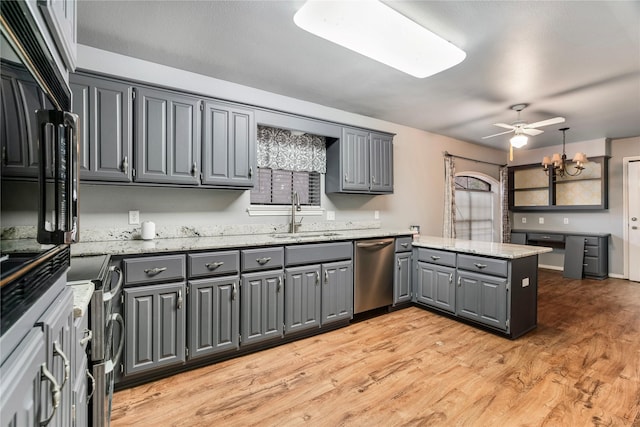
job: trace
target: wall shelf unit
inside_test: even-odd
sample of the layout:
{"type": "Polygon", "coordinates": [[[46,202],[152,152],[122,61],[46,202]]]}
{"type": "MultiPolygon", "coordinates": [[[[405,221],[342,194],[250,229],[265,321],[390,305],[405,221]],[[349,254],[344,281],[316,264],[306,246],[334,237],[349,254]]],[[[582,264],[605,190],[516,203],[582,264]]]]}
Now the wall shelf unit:
{"type": "MultiPolygon", "coordinates": [[[[551,171],[548,176],[539,164],[533,164],[509,167],[509,209],[515,212],[540,211],[557,211],[604,210],[608,208],[608,156],[590,158],[582,173],[576,176],[560,176],[551,171]]],[[[573,162],[568,162],[568,170],[574,170],[573,162]]]]}

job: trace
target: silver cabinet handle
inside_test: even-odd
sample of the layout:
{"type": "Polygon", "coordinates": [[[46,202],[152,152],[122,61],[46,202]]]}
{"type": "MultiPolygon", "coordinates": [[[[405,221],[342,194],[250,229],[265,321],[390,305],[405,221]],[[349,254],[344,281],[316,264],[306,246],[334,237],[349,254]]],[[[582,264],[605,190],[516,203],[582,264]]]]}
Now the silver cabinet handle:
{"type": "Polygon", "coordinates": [[[64,388],[64,387],[67,382],[69,378],[70,372],[70,365],[68,357],[64,353],[60,347],[58,342],[54,341],[53,345],[54,349],[53,354],[62,358],[64,366],[64,378],[61,385],[60,384],[60,389],[64,388]]]}
{"type": "Polygon", "coordinates": [[[375,178],[376,177],[372,175],[371,177],[371,181],[374,185],[376,183],[375,178]]]}
{"type": "Polygon", "coordinates": [[[249,169],[248,176],[250,178],[252,178],[253,172],[253,168],[251,165],[249,169]]]}
{"type": "Polygon", "coordinates": [[[632,216],[631,221],[637,221],[637,217],[633,217],[632,216]]]}
{"type": "Polygon", "coordinates": [[[410,245],[407,243],[401,243],[401,246],[404,248],[406,248],[410,245]]]}
{"type": "Polygon", "coordinates": [[[271,259],[271,257],[265,257],[261,258],[257,258],[256,261],[258,264],[263,265],[267,264],[271,259]]]}
{"type": "Polygon", "coordinates": [[[92,331],[89,329],[84,329],[84,334],[85,336],[80,340],[80,344],[83,346],[88,342],[92,340],[92,331]]]}
{"type": "Polygon", "coordinates": [[[319,285],[320,278],[319,277],[319,273],[317,270],[315,273],[315,284],[316,286],[319,285]]]}
{"type": "Polygon", "coordinates": [[[2,161],[5,166],[9,164],[8,163],[7,149],[6,145],[2,147],[2,161]]]}
{"type": "Polygon", "coordinates": [[[432,254],[431,259],[435,261],[436,260],[438,260],[442,257],[433,255],[432,254]]]}
{"type": "Polygon", "coordinates": [[[457,281],[458,287],[461,287],[461,277],[459,276],[457,281]]]}
{"type": "Polygon", "coordinates": [[[237,296],[237,287],[236,282],[233,282],[232,287],[231,299],[233,302],[236,298],[237,296]]]}
{"type": "Polygon", "coordinates": [[[87,377],[91,380],[91,385],[92,385],[90,394],[89,394],[87,398],[87,402],[91,399],[95,391],[96,386],[96,382],[95,379],[88,369],[86,369],[86,373],[87,377]]]}
{"type": "Polygon", "coordinates": [[[487,265],[486,264],[474,263],[475,266],[479,269],[483,269],[487,267],[487,265]]]}
{"type": "Polygon", "coordinates": [[[128,174],[129,167],[128,156],[126,156],[123,158],[122,167],[122,171],[124,174],[128,174]]]}
{"type": "Polygon", "coordinates": [[[449,284],[451,284],[453,280],[453,273],[450,273],[449,278],[449,284]]]}
{"type": "Polygon", "coordinates": [[[324,275],[324,280],[325,284],[328,283],[329,277],[328,270],[325,270],[324,275]]]}
{"type": "Polygon", "coordinates": [[[166,268],[168,267],[154,267],[156,268],[146,269],[143,271],[148,275],[156,275],[168,269],[166,268]]]}
{"type": "Polygon", "coordinates": [[[348,176],[346,173],[344,176],[344,182],[347,182],[348,180],[348,176]]]}
{"type": "Polygon", "coordinates": [[[281,288],[281,278],[279,275],[277,278],[277,292],[280,292],[281,288]]]}
{"type": "Polygon", "coordinates": [[[191,175],[195,177],[197,175],[198,171],[197,163],[195,162],[193,162],[191,170],[191,175]]]}
{"type": "Polygon", "coordinates": [[[401,261],[399,257],[397,260],[397,265],[399,270],[401,270],[401,261]]]}
{"type": "Polygon", "coordinates": [[[182,309],[183,301],[182,295],[182,291],[180,290],[178,290],[177,307],[177,309],[182,309]]]}
{"type": "Polygon", "coordinates": [[[220,261],[221,262],[206,263],[205,266],[210,270],[214,270],[224,265],[224,262],[220,261]]]}
{"type": "Polygon", "coordinates": [[[47,368],[45,362],[41,366],[41,380],[46,380],[50,382],[49,393],[50,391],[52,402],[52,412],[46,420],[40,421],[40,426],[44,426],[48,425],[51,420],[54,416],[59,405],[60,401],[61,393],[60,388],[55,378],[47,368]]]}

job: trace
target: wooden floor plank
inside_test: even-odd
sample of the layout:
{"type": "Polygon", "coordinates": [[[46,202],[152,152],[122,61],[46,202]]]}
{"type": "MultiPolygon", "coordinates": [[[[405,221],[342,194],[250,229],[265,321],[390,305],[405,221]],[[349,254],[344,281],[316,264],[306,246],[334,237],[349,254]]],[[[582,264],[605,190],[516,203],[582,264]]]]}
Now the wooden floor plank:
{"type": "Polygon", "coordinates": [[[188,372],[115,393],[112,425],[229,426],[370,426],[374,425],[397,426],[640,426],[640,283],[613,279],[601,281],[563,279],[561,273],[539,270],[538,329],[516,340],[509,340],[416,307],[412,307],[355,323],[345,328],[188,372]]]}

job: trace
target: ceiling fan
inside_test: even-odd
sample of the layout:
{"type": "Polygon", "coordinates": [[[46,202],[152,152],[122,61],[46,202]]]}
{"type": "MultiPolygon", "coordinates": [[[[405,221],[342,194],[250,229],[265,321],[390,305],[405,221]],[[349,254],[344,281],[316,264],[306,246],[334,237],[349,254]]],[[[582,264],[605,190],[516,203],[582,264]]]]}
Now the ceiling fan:
{"type": "Polygon", "coordinates": [[[543,133],[543,131],[536,128],[565,122],[565,117],[557,117],[532,123],[527,123],[520,118],[520,112],[529,105],[524,103],[522,104],[517,104],[510,107],[513,110],[517,112],[517,120],[510,124],[500,123],[495,123],[494,125],[509,130],[495,134],[482,137],[482,139],[486,139],[514,132],[514,136],[510,140],[510,149],[512,153],[513,147],[519,148],[523,146],[527,143],[528,139],[527,135],[534,136],[543,133]]]}

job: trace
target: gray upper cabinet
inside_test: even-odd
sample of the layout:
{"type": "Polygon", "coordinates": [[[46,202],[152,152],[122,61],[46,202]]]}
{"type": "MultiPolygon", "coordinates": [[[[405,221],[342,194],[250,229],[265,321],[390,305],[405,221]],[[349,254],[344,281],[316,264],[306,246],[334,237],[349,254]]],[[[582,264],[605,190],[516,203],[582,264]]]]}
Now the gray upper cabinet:
{"type": "Polygon", "coordinates": [[[132,178],[132,109],[133,87],[126,83],[84,75],[72,74],[69,78],[73,96],[72,102],[73,112],[79,115],[81,135],[80,160],[81,179],[86,180],[115,181],[130,182],[132,178]]]}
{"type": "Polygon", "coordinates": [[[136,115],[135,126],[136,148],[136,168],[134,180],[138,182],[197,185],[200,181],[200,145],[201,129],[200,98],[163,90],[141,87],[136,89],[136,115]]]}
{"type": "Polygon", "coordinates": [[[224,186],[240,188],[244,187],[249,188],[253,186],[252,174],[255,168],[255,148],[256,135],[254,114],[252,110],[206,100],[204,104],[204,127],[202,147],[202,162],[203,168],[202,183],[207,185],[224,186]]]}
{"type": "Polygon", "coordinates": [[[124,289],[126,329],[125,354],[125,375],[135,374],[174,364],[185,363],[185,306],[183,298],[185,294],[185,282],[156,285],[145,285],[124,289]]]}
{"type": "Polygon", "coordinates": [[[75,70],[77,59],[77,27],[76,22],[77,8],[77,4],[76,0],[38,0],[38,4],[50,30],[51,34],[55,40],[57,49],[64,62],[67,69],[71,72],[75,70]]]}
{"type": "Polygon", "coordinates": [[[242,274],[241,303],[241,341],[242,345],[252,344],[274,338],[279,338],[283,337],[284,308],[283,269],[242,274]]]}
{"type": "Polygon", "coordinates": [[[342,138],[327,145],[327,160],[326,193],[334,193],[387,194],[393,192],[393,139],[390,134],[370,133],[366,130],[344,127],[342,133],[342,138]]]}

